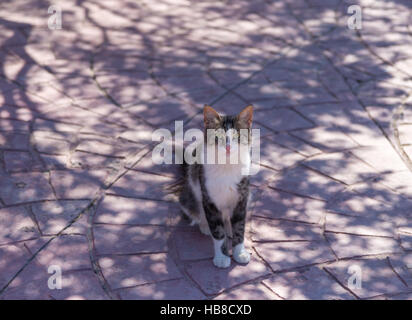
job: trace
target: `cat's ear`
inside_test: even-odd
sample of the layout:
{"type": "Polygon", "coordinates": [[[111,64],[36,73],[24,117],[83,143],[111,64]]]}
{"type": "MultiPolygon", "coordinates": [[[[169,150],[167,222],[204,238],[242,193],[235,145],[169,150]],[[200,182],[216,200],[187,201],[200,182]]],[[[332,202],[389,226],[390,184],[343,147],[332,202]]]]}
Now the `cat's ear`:
{"type": "Polygon", "coordinates": [[[204,120],[205,128],[210,129],[214,129],[218,128],[221,121],[221,118],[219,114],[211,107],[205,104],[203,112],[204,116],[204,120]]]}
{"type": "Polygon", "coordinates": [[[240,128],[242,128],[249,129],[251,126],[253,118],[253,106],[251,105],[249,105],[240,112],[237,117],[237,121],[240,128]]]}

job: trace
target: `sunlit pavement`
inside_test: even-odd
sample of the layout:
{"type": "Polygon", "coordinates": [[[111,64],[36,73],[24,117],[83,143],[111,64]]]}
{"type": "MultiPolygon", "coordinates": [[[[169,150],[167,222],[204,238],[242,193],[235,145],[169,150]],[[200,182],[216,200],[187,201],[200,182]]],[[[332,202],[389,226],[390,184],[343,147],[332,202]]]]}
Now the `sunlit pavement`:
{"type": "Polygon", "coordinates": [[[362,30],[348,29],[348,8],[354,1],[329,0],[239,1],[131,1],[121,0],[53,1],[62,11],[62,29],[47,28],[54,11],[48,13],[49,2],[12,0],[0,3],[0,299],[407,299],[412,299],[412,99],[412,21],[410,0],[357,1],[362,9],[362,30]],[[253,195],[246,240],[253,257],[247,266],[233,262],[229,269],[217,269],[212,264],[212,241],[182,219],[177,205],[165,192],[163,187],[173,180],[175,165],[152,165],[152,132],[158,128],[173,128],[175,120],[185,120],[185,129],[202,127],[202,108],[205,102],[224,113],[236,113],[251,102],[255,107],[254,127],[261,129],[261,171],[252,177],[253,195]]]}

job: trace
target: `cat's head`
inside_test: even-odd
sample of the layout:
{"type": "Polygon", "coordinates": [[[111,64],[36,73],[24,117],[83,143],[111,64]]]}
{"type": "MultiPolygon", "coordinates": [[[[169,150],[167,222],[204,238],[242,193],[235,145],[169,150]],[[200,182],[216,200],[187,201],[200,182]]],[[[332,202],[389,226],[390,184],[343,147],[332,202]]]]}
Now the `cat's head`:
{"type": "Polygon", "coordinates": [[[222,115],[220,114],[210,106],[206,105],[204,108],[204,119],[205,137],[209,146],[214,141],[215,148],[219,152],[225,153],[228,158],[232,154],[239,154],[239,149],[241,152],[241,145],[246,145],[250,148],[251,138],[251,129],[253,117],[253,106],[250,105],[245,108],[237,115],[222,115]]]}

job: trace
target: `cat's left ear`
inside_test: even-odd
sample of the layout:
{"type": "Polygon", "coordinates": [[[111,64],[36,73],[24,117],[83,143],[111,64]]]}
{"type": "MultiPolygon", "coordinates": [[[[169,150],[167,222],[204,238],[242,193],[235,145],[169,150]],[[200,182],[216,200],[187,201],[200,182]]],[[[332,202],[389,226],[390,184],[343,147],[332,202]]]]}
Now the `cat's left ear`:
{"type": "Polygon", "coordinates": [[[249,105],[241,111],[237,117],[237,120],[240,128],[245,128],[249,129],[251,126],[253,118],[253,106],[251,105],[249,105]]]}

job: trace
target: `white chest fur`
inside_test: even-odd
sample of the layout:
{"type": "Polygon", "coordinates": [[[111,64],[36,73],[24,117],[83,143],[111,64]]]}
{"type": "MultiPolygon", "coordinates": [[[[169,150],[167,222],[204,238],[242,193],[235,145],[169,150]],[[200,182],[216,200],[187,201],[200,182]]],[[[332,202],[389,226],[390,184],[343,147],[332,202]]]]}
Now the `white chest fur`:
{"type": "Polygon", "coordinates": [[[239,199],[239,195],[237,187],[243,177],[241,173],[241,165],[205,165],[205,186],[209,196],[214,203],[224,216],[231,215],[239,199]]]}

